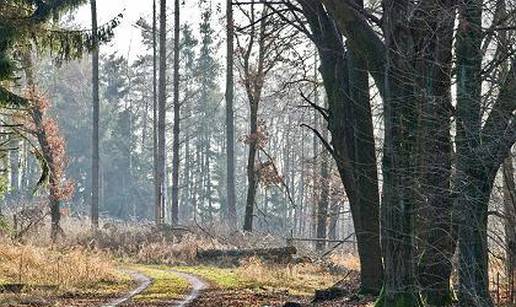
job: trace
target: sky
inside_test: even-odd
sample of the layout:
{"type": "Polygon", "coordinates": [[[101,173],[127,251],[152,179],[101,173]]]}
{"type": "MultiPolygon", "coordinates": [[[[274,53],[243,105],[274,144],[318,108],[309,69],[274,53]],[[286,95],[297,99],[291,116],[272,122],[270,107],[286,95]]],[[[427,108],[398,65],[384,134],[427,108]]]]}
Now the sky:
{"type": "MultiPolygon", "coordinates": [[[[143,49],[141,42],[140,30],[135,27],[136,21],[142,17],[151,22],[152,18],[152,12],[153,0],[97,0],[97,6],[98,24],[101,25],[109,21],[121,12],[124,16],[120,24],[115,31],[115,36],[108,46],[101,47],[101,52],[111,52],[117,49],[120,54],[125,56],[131,60],[135,59],[137,54],[143,49]]],[[[200,19],[199,0],[182,0],[181,15],[180,19],[182,24],[186,22],[191,23],[196,29],[200,19]]],[[[84,5],[75,14],[75,21],[80,28],[91,28],[91,11],[89,5],[84,5]]],[[[207,0],[213,6],[220,5],[224,5],[225,0],[207,0]]],[[[173,16],[169,12],[169,16],[167,22],[168,26],[172,28],[173,22],[173,16]]],[[[173,6],[173,0],[166,1],[169,8],[173,6]]],[[[159,12],[159,0],[157,0],[158,10],[159,12]]]]}

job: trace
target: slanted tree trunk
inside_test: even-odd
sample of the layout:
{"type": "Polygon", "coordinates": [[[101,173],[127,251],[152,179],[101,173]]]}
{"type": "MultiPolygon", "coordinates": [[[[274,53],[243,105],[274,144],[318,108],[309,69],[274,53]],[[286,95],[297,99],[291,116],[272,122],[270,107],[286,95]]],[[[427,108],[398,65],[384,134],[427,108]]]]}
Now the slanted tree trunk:
{"type": "MultiPolygon", "coordinates": [[[[54,157],[47,132],[44,126],[44,115],[41,106],[39,106],[37,101],[33,101],[34,105],[30,108],[30,115],[35,127],[35,134],[39,145],[41,149],[41,154],[48,171],[49,197],[48,196],[50,210],[51,224],[51,230],[50,237],[53,243],[57,240],[58,236],[62,231],[60,224],[61,217],[60,206],[61,205],[60,198],[58,194],[58,189],[60,185],[60,178],[56,177],[58,173],[56,167],[54,157]]],[[[32,94],[36,95],[36,90],[33,71],[33,63],[30,51],[23,53],[23,59],[25,73],[28,87],[32,94]]]]}
{"type": "Polygon", "coordinates": [[[179,203],[179,175],[180,159],[179,155],[180,137],[180,112],[179,89],[179,63],[180,41],[180,9],[179,0],[175,0],[174,17],[174,115],[173,138],[173,150],[172,173],[172,208],[171,212],[172,214],[172,224],[175,225],[179,223],[178,215],[179,209],[178,205],[179,203]]]}
{"type": "Polygon", "coordinates": [[[92,87],[93,107],[92,120],[93,124],[92,139],[92,184],[91,217],[92,226],[94,229],[98,228],[99,210],[99,173],[100,167],[99,144],[99,114],[100,110],[99,93],[99,50],[97,34],[97,17],[96,0],[90,0],[91,8],[93,49],[92,54],[92,87]]]}
{"type": "Polygon", "coordinates": [[[328,128],[332,136],[330,149],[335,160],[343,184],[350,203],[355,230],[361,266],[361,291],[367,293],[378,293],[382,284],[382,275],[383,271],[379,238],[379,198],[374,136],[368,90],[369,86],[365,63],[357,56],[351,53],[347,55],[340,33],[333,20],[320,4],[315,5],[310,1],[301,1],[304,13],[307,18],[320,54],[321,64],[320,68],[328,98],[328,112],[325,116],[328,122],[328,128]]]}
{"type": "MultiPolygon", "coordinates": [[[[249,145],[247,169],[247,178],[248,184],[245,215],[243,231],[253,231],[254,208],[258,183],[258,175],[256,169],[256,158],[260,139],[258,133],[258,110],[264,83],[266,66],[265,59],[265,53],[267,52],[265,44],[266,36],[265,30],[267,21],[266,10],[265,7],[261,15],[258,30],[252,32],[250,41],[243,57],[244,67],[244,83],[250,108],[249,131],[249,145]],[[254,70],[251,64],[253,49],[256,48],[255,43],[256,42],[258,51],[256,67],[254,70]]],[[[256,23],[254,3],[251,7],[251,24],[256,23]]]]}

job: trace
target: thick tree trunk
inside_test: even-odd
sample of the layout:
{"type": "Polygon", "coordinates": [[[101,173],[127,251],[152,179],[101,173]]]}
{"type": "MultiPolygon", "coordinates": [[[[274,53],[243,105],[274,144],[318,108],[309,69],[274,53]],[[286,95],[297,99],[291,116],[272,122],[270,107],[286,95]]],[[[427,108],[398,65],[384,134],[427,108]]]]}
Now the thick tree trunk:
{"type": "Polygon", "coordinates": [[[92,147],[92,185],[91,216],[92,228],[98,228],[99,210],[99,173],[100,167],[99,144],[99,114],[100,110],[99,97],[99,50],[97,34],[97,17],[96,0],[90,0],[91,8],[93,40],[92,63],[92,81],[93,111],[92,118],[93,116],[92,147]]]}
{"type": "Polygon", "coordinates": [[[451,68],[455,15],[449,13],[455,9],[455,1],[430,1],[421,7],[416,14],[417,24],[426,25],[420,28],[417,44],[417,48],[425,56],[417,58],[415,66],[420,75],[417,79],[420,88],[426,91],[417,93],[417,98],[420,102],[419,129],[418,133],[419,151],[418,158],[421,164],[420,185],[419,233],[421,252],[418,273],[422,294],[425,302],[433,306],[443,306],[451,304],[452,296],[450,288],[450,277],[452,269],[451,259],[455,251],[456,243],[451,221],[452,199],[450,192],[451,160],[452,149],[451,144],[451,68]]]}
{"type": "Polygon", "coordinates": [[[379,238],[379,197],[376,164],[375,146],[369,96],[369,86],[365,63],[358,57],[351,53],[346,54],[340,33],[333,21],[327,14],[321,5],[314,5],[309,1],[302,1],[303,9],[312,30],[321,58],[321,72],[327,93],[329,106],[328,123],[328,128],[332,136],[333,153],[342,182],[349,200],[356,234],[361,266],[361,291],[368,293],[376,293],[381,289],[383,271],[379,238]]]}
{"type": "Polygon", "coordinates": [[[493,306],[489,293],[488,261],[487,246],[487,214],[489,195],[492,187],[485,169],[481,166],[483,161],[478,161],[474,150],[480,146],[481,112],[481,78],[482,56],[481,50],[482,38],[482,0],[468,0],[459,7],[460,21],[456,47],[457,59],[457,135],[456,139],[457,147],[457,195],[456,206],[458,214],[459,258],[459,289],[458,293],[461,306],[493,306]]]}
{"type": "Polygon", "coordinates": [[[180,40],[180,9],[179,0],[175,0],[174,17],[174,107],[173,146],[172,177],[172,204],[171,213],[172,225],[177,225],[179,222],[178,216],[179,208],[179,175],[180,159],[179,155],[180,135],[180,112],[179,89],[179,62],[180,40]]]}
{"type": "Polygon", "coordinates": [[[417,110],[413,77],[414,41],[409,25],[410,8],[408,3],[402,3],[394,1],[384,1],[384,28],[387,57],[385,85],[384,107],[385,127],[383,173],[382,232],[385,272],[384,288],[376,306],[422,306],[418,291],[415,276],[415,266],[414,215],[416,207],[415,144],[414,132],[417,128],[417,110]]]}
{"type": "MultiPolygon", "coordinates": [[[[369,86],[365,63],[360,59],[352,54],[346,55],[341,36],[333,21],[319,4],[314,6],[308,2],[302,2],[303,8],[315,38],[319,50],[321,61],[321,72],[328,97],[329,110],[328,127],[332,136],[333,153],[341,179],[349,199],[356,234],[361,266],[361,288],[363,292],[376,293],[380,290],[382,282],[382,263],[379,236],[379,199],[374,136],[369,98],[369,86]]],[[[335,232],[335,224],[331,229],[335,232]]],[[[334,225],[336,221],[334,216],[334,225]]]]}

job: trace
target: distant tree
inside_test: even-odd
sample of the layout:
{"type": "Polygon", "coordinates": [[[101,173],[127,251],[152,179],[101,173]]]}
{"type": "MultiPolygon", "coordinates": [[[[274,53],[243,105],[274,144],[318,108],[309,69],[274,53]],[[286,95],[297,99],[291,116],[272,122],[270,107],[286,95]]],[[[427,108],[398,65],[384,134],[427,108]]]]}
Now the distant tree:
{"type": "Polygon", "coordinates": [[[227,35],[226,72],[226,150],[227,160],[226,165],[227,169],[226,171],[227,181],[226,190],[227,188],[226,209],[227,221],[229,225],[236,226],[237,215],[236,208],[235,177],[235,149],[234,140],[235,138],[233,101],[234,97],[233,71],[234,63],[234,26],[232,0],[226,0],[226,33],[227,35]]]}
{"type": "Polygon", "coordinates": [[[165,191],[166,145],[165,141],[166,115],[166,62],[167,58],[166,33],[166,8],[167,0],[160,0],[159,31],[159,73],[158,96],[158,127],[157,132],[158,134],[157,175],[155,179],[155,183],[159,188],[158,198],[156,204],[156,223],[160,224],[164,222],[164,214],[166,194],[165,191]]]}
{"type": "Polygon", "coordinates": [[[218,156],[222,151],[214,146],[222,144],[215,141],[215,136],[221,136],[223,119],[219,103],[221,99],[219,88],[217,84],[217,79],[220,73],[220,66],[215,56],[216,48],[216,44],[212,22],[212,11],[210,7],[202,9],[202,19],[200,25],[200,48],[198,56],[196,68],[197,96],[196,111],[197,115],[195,128],[196,140],[196,186],[196,205],[203,221],[213,220],[214,214],[218,212],[220,208],[217,205],[220,201],[215,193],[217,188],[221,186],[223,178],[217,178],[215,170],[219,161],[218,156]]]}
{"type": "Polygon", "coordinates": [[[92,129],[92,171],[91,175],[92,181],[91,220],[93,228],[98,228],[99,210],[99,176],[100,168],[99,145],[99,112],[100,107],[99,94],[99,48],[98,39],[96,34],[98,30],[97,21],[97,17],[96,0],[90,0],[91,7],[92,29],[93,36],[92,37],[92,100],[93,98],[92,119],[93,126],[92,129]]]}
{"type": "Polygon", "coordinates": [[[179,182],[180,156],[180,103],[179,99],[180,85],[180,46],[180,7],[179,0],[175,0],[174,13],[174,90],[174,103],[173,110],[174,108],[173,137],[173,150],[172,173],[172,224],[176,226],[179,222],[179,182]]]}
{"type": "Polygon", "coordinates": [[[22,63],[23,61],[26,76],[28,91],[27,96],[31,103],[28,113],[30,120],[22,120],[22,122],[30,133],[34,135],[39,145],[40,150],[36,155],[42,165],[42,174],[40,182],[48,182],[51,223],[51,230],[50,237],[54,243],[63,231],[60,226],[61,214],[61,201],[71,198],[74,191],[74,183],[65,179],[65,171],[67,164],[67,160],[65,148],[65,142],[59,130],[58,124],[55,120],[48,116],[48,109],[51,103],[37,90],[34,77],[32,56],[30,51],[26,51],[23,56],[22,63]]]}

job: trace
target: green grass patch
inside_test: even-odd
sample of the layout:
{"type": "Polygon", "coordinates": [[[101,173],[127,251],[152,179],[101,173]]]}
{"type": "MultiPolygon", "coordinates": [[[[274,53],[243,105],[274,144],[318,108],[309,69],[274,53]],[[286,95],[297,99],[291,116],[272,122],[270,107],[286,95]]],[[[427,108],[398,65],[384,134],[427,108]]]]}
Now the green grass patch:
{"type": "Polygon", "coordinates": [[[311,296],[316,289],[323,289],[331,286],[339,279],[312,265],[305,266],[301,264],[290,269],[278,266],[268,266],[260,263],[252,264],[234,268],[222,268],[210,266],[186,266],[162,267],[196,275],[208,282],[214,287],[222,289],[235,290],[249,290],[254,292],[285,291],[293,295],[300,296],[311,296]]]}
{"type": "Polygon", "coordinates": [[[116,275],[117,276],[116,280],[102,280],[94,284],[89,284],[79,285],[74,289],[67,292],[76,294],[80,296],[89,297],[115,297],[130,291],[131,289],[135,287],[135,283],[131,275],[123,272],[117,272],[116,275]]]}
{"type": "Polygon", "coordinates": [[[132,299],[136,302],[170,301],[181,299],[190,287],[189,282],[173,273],[168,271],[169,269],[157,266],[135,265],[133,266],[129,266],[128,268],[139,272],[153,279],[152,284],[143,292],[132,299]]]}
{"type": "Polygon", "coordinates": [[[227,268],[221,268],[209,266],[176,266],[174,267],[168,267],[168,269],[176,270],[182,272],[189,273],[200,277],[214,286],[219,288],[226,289],[252,288],[257,285],[253,280],[249,279],[243,278],[233,269],[227,268]]]}

